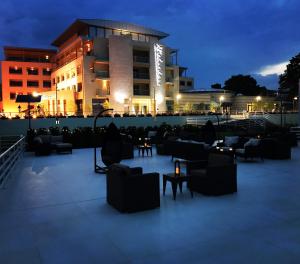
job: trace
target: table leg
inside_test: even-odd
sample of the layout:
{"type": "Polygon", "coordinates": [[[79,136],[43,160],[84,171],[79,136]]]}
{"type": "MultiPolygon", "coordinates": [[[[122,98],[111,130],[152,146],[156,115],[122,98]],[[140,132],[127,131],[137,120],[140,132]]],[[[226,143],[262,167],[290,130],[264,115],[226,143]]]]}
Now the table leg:
{"type": "Polygon", "coordinates": [[[179,180],[179,187],[181,194],[182,192],[182,182],[183,181],[179,180]]]}
{"type": "Polygon", "coordinates": [[[165,195],[166,185],[166,178],[167,177],[163,176],[163,195],[165,195]]]}
{"type": "Polygon", "coordinates": [[[146,149],[142,148],[142,157],[144,157],[144,154],[145,150],[146,149]]]}
{"type": "Polygon", "coordinates": [[[173,195],[173,199],[176,200],[177,187],[177,183],[172,181],[171,184],[172,182],[172,189],[173,195]]]}
{"type": "Polygon", "coordinates": [[[152,148],[151,146],[150,150],[151,158],[152,156],[152,148]]]}

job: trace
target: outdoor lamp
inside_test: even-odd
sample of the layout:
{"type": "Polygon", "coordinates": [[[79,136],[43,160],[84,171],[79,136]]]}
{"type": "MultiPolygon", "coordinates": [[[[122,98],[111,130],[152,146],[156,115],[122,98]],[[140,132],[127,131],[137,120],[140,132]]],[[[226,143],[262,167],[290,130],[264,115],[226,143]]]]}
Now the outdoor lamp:
{"type": "Polygon", "coordinates": [[[178,177],[180,176],[180,161],[178,160],[176,160],[174,164],[175,168],[175,176],[178,177]]]}

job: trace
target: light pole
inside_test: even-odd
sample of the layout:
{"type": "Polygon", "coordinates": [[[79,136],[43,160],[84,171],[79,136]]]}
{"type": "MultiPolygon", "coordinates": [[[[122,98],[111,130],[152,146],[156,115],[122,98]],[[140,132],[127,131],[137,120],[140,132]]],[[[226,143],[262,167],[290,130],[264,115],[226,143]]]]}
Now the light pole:
{"type": "MultiPolygon", "coordinates": [[[[178,109],[177,109],[179,113],[179,100],[180,100],[182,96],[179,92],[176,96],[176,102],[178,109]]],[[[174,110],[175,110],[175,109],[174,108],[174,110]]]]}
{"type": "Polygon", "coordinates": [[[295,113],[296,109],[296,105],[298,98],[296,95],[293,99],[293,110],[295,113]]]}
{"type": "MultiPolygon", "coordinates": [[[[262,99],[261,96],[257,96],[256,98],[257,106],[259,106],[259,102],[260,103],[262,99]]],[[[262,107],[260,105],[260,111],[262,111],[262,107]]]]}
{"type": "Polygon", "coordinates": [[[225,99],[226,98],[222,95],[221,97],[220,95],[220,99],[219,97],[221,111],[223,114],[222,104],[225,99]]]}
{"type": "Polygon", "coordinates": [[[58,94],[57,84],[56,82],[56,86],[54,87],[56,87],[55,91],[56,103],[56,111],[55,109],[56,115],[56,122],[55,120],[56,125],[59,125],[60,121],[59,123],[58,114],[58,98],[57,94],[58,96],[57,92],[58,94]]]}

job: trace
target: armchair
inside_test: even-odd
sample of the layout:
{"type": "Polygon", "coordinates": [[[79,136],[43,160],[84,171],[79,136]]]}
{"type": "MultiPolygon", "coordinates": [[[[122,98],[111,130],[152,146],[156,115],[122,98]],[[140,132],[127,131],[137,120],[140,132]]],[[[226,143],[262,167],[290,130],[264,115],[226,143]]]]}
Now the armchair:
{"type": "Polygon", "coordinates": [[[222,195],[237,192],[237,167],[232,156],[222,154],[210,153],[207,161],[197,162],[187,162],[187,171],[190,176],[190,183],[189,188],[193,191],[201,193],[205,195],[222,195]]]}
{"type": "Polygon", "coordinates": [[[114,164],[109,167],[107,174],[107,202],[112,206],[121,212],[134,212],[146,210],[155,208],[160,206],[159,177],[159,173],[147,173],[143,174],[142,168],[139,167],[135,168],[131,168],[127,166],[120,164],[114,164]]]}
{"type": "Polygon", "coordinates": [[[263,152],[262,143],[261,139],[250,138],[249,141],[244,144],[244,148],[239,148],[235,150],[235,156],[238,157],[244,157],[245,161],[246,160],[249,158],[253,159],[254,158],[258,157],[259,158],[263,161],[264,157],[263,152]]]}

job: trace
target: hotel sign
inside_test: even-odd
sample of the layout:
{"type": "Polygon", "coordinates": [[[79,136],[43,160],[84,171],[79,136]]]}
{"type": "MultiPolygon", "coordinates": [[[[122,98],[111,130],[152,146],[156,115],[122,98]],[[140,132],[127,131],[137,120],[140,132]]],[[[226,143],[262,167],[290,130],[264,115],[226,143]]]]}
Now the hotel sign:
{"type": "Polygon", "coordinates": [[[158,87],[161,86],[162,82],[163,72],[162,64],[164,60],[163,55],[164,57],[163,51],[163,47],[161,44],[157,43],[155,43],[154,46],[154,52],[155,68],[156,84],[158,87]]]}

